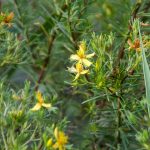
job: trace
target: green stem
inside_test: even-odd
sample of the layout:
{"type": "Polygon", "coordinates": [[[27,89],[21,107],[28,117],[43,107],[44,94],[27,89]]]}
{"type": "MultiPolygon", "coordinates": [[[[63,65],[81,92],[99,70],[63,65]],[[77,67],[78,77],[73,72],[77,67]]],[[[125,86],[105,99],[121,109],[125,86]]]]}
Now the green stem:
{"type": "Polygon", "coordinates": [[[5,148],[5,150],[8,150],[7,144],[5,138],[4,132],[2,126],[1,128],[1,133],[4,144],[5,148]]]}
{"type": "Polygon", "coordinates": [[[117,102],[117,108],[118,106],[117,113],[117,118],[118,116],[117,125],[118,130],[117,133],[118,131],[117,136],[117,150],[120,150],[121,140],[120,128],[121,126],[121,101],[120,97],[118,97],[117,102]]]}

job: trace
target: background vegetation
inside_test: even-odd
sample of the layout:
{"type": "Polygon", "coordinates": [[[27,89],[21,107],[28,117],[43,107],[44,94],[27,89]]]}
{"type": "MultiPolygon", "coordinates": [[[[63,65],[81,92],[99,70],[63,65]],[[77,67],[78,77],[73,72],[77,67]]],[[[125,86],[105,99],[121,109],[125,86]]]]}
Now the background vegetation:
{"type": "Polygon", "coordinates": [[[149,65],[149,53],[150,41],[149,30],[150,2],[146,0],[8,0],[4,1],[0,1],[1,10],[0,21],[0,74],[1,78],[0,85],[0,150],[44,150],[48,149],[71,150],[116,150],[150,149],[150,114],[149,109],[150,91],[149,82],[150,76],[149,65]],[[76,54],[81,57],[77,61],[71,58],[76,54]],[[74,81],[76,74],[80,76],[74,81]],[[82,61],[85,57],[87,64],[82,61]],[[89,59],[88,54],[93,54],[89,59]]]}

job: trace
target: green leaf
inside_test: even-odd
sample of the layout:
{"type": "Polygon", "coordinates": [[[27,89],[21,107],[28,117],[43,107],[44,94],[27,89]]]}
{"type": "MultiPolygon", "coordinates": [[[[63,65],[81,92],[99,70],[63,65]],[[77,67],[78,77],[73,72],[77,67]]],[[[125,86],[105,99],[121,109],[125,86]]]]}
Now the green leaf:
{"type": "Polygon", "coordinates": [[[146,93],[146,97],[148,108],[148,112],[150,117],[150,71],[146,57],[145,52],[145,51],[142,40],[140,29],[140,25],[139,24],[141,23],[138,22],[139,33],[140,41],[140,45],[142,50],[142,54],[143,68],[144,77],[145,83],[146,93]]]}

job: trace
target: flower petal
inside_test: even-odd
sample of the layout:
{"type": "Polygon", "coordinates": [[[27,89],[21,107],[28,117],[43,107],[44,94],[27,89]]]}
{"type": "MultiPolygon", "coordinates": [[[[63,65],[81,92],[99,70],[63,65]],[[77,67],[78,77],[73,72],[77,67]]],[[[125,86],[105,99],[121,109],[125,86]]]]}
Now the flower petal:
{"type": "Polygon", "coordinates": [[[81,41],[79,46],[79,50],[86,51],[86,42],[85,41],[81,41]]]}
{"type": "Polygon", "coordinates": [[[53,146],[54,149],[58,149],[59,147],[59,143],[57,141],[53,146]]]}
{"type": "Polygon", "coordinates": [[[56,141],[59,137],[59,133],[58,128],[57,126],[54,130],[54,135],[56,139],[56,141]]]}
{"type": "Polygon", "coordinates": [[[90,71],[88,70],[84,70],[80,73],[82,74],[86,74],[90,71]]]}
{"type": "Polygon", "coordinates": [[[77,52],[77,54],[80,60],[81,59],[85,57],[85,51],[83,49],[79,49],[77,52]]]}
{"type": "Polygon", "coordinates": [[[80,63],[76,63],[76,69],[77,73],[80,73],[83,69],[83,65],[80,63]]]}
{"type": "Polygon", "coordinates": [[[93,53],[86,55],[86,58],[92,58],[95,54],[96,53],[93,53]]]}
{"type": "Polygon", "coordinates": [[[49,108],[53,106],[49,103],[42,103],[42,106],[46,108],[49,108]]]}
{"type": "Polygon", "coordinates": [[[74,54],[70,56],[70,60],[73,61],[78,61],[80,59],[78,55],[74,54]]]}
{"type": "Polygon", "coordinates": [[[40,109],[41,107],[41,105],[42,104],[38,103],[30,110],[32,111],[36,111],[40,109]]]}
{"type": "Polygon", "coordinates": [[[63,145],[64,145],[68,143],[68,138],[67,134],[66,136],[64,132],[60,131],[59,132],[59,139],[61,139],[62,146],[63,145]]]}
{"type": "Polygon", "coordinates": [[[52,138],[50,138],[47,142],[46,146],[49,147],[51,147],[53,143],[52,140],[52,138]]]}
{"type": "Polygon", "coordinates": [[[36,96],[36,97],[39,102],[39,103],[43,103],[44,100],[43,99],[42,95],[40,91],[37,91],[36,96]]]}
{"type": "Polygon", "coordinates": [[[88,67],[93,63],[91,62],[90,61],[86,59],[82,59],[83,64],[88,67]]]}
{"type": "Polygon", "coordinates": [[[76,73],[77,72],[76,68],[72,66],[72,67],[69,68],[68,66],[68,71],[71,73],[76,73]]]}

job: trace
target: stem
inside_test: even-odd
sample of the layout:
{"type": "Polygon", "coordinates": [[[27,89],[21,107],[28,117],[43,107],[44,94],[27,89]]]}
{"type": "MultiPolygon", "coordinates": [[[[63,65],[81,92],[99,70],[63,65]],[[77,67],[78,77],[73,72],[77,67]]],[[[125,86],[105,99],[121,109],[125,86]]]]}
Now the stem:
{"type": "Polygon", "coordinates": [[[70,20],[70,8],[68,6],[68,23],[71,36],[74,48],[77,49],[78,48],[77,41],[76,33],[74,32],[72,28],[72,24],[70,20]]]}
{"type": "Polygon", "coordinates": [[[19,22],[22,29],[24,28],[24,24],[23,19],[21,13],[21,9],[19,8],[17,0],[14,0],[14,5],[16,9],[18,16],[18,17],[20,21],[21,22],[19,22]]]}
{"type": "Polygon", "coordinates": [[[0,11],[2,11],[2,0],[0,0],[0,11]]]}
{"type": "Polygon", "coordinates": [[[118,104],[117,108],[118,106],[117,111],[117,115],[118,119],[117,124],[118,131],[117,136],[117,150],[119,150],[120,149],[121,141],[120,126],[121,128],[121,100],[119,96],[117,100],[117,106],[118,104]]]}
{"type": "MultiPolygon", "coordinates": [[[[47,56],[44,60],[44,62],[41,70],[39,76],[37,83],[37,85],[35,87],[35,91],[37,91],[39,86],[39,85],[44,77],[46,70],[50,60],[50,57],[53,46],[53,44],[57,34],[55,30],[55,28],[51,35],[49,39],[48,40],[49,44],[48,42],[48,51],[47,56]]],[[[65,4],[64,4],[61,9],[64,11],[68,6],[65,4]]],[[[59,16],[58,20],[59,22],[62,17],[63,13],[62,12],[59,16]]],[[[44,33],[46,33],[48,38],[49,35],[47,34],[44,28],[41,29],[44,29],[44,33]]]]}
{"type": "Polygon", "coordinates": [[[45,72],[50,60],[50,57],[53,45],[54,41],[56,37],[56,32],[54,32],[51,36],[49,40],[47,57],[44,59],[44,62],[41,70],[39,76],[37,84],[35,87],[35,91],[37,91],[40,83],[41,83],[42,80],[45,74],[45,72]]]}
{"type": "Polygon", "coordinates": [[[141,3],[137,3],[135,7],[135,8],[132,13],[131,18],[129,21],[129,28],[126,38],[125,38],[123,43],[122,44],[117,57],[116,63],[115,67],[116,66],[114,69],[114,73],[116,69],[120,64],[120,60],[123,59],[124,55],[125,45],[127,42],[129,36],[132,30],[131,23],[137,18],[137,14],[141,6],[141,3]]]}
{"type": "MultiPolygon", "coordinates": [[[[129,27],[127,35],[122,44],[117,57],[114,69],[113,70],[113,75],[116,71],[118,67],[119,69],[121,59],[123,59],[124,55],[125,45],[127,42],[129,36],[132,31],[132,22],[137,18],[137,14],[141,6],[141,3],[136,3],[135,8],[132,13],[131,18],[129,22],[129,27]]],[[[122,125],[121,112],[121,97],[117,96],[118,97],[117,100],[117,130],[118,128],[117,135],[116,143],[117,145],[117,150],[120,150],[120,146],[122,141],[121,138],[121,136],[120,129],[122,125]]],[[[123,80],[124,81],[126,78],[123,79],[123,80]]],[[[120,83],[123,84],[123,83],[124,82],[120,83]]]]}
{"type": "Polygon", "coordinates": [[[5,150],[8,150],[7,144],[5,138],[4,132],[2,126],[1,128],[1,133],[4,144],[5,148],[5,150]]]}

